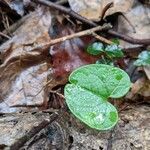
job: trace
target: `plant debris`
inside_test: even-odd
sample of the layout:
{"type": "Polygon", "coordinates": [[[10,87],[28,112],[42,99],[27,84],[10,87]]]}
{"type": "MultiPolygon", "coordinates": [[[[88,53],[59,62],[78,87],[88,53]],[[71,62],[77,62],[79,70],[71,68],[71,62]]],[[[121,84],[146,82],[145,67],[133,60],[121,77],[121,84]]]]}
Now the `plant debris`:
{"type": "Polygon", "coordinates": [[[149,13],[150,9],[148,1],[134,0],[129,1],[121,0],[106,1],[98,0],[89,1],[81,0],[25,0],[0,0],[0,95],[0,149],[45,149],[72,149],[90,150],[95,149],[121,149],[125,150],[134,149],[150,149],[148,142],[149,136],[149,120],[150,76],[149,55],[144,58],[142,54],[146,51],[149,54],[150,36],[150,24],[149,13]],[[72,116],[69,111],[64,98],[64,87],[68,82],[68,78],[71,72],[77,68],[89,64],[109,64],[122,69],[128,73],[132,82],[132,86],[127,95],[121,98],[119,102],[110,100],[120,112],[120,119],[118,125],[113,129],[104,133],[90,129],[72,116]],[[114,50],[110,49],[115,42],[114,50]],[[99,45],[93,45],[95,43],[102,43],[99,45]],[[89,48],[89,44],[95,46],[89,48]],[[134,62],[138,62],[137,67],[134,62]]]}

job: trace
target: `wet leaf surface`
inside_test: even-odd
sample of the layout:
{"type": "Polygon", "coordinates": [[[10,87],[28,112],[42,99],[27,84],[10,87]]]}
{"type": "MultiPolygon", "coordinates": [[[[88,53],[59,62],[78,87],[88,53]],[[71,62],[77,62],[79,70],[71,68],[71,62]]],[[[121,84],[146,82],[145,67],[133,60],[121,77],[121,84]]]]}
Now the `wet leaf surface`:
{"type": "Polygon", "coordinates": [[[107,65],[102,65],[95,64],[91,65],[87,65],[79,68],[72,72],[69,78],[70,84],[65,85],[65,96],[67,104],[72,113],[78,118],[92,128],[94,128],[98,130],[106,130],[111,128],[115,125],[118,120],[118,113],[116,109],[112,104],[108,102],[108,98],[117,98],[121,97],[126,94],[130,87],[130,80],[128,76],[123,70],[107,65]]]}
{"type": "Polygon", "coordinates": [[[103,44],[99,42],[96,42],[88,46],[87,51],[89,54],[94,55],[98,55],[102,53],[103,51],[104,53],[104,48],[103,44]]]}
{"type": "Polygon", "coordinates": [[[111,58],[119,58],[124,56],[122,49],[123,48],[121,48],[117,45],[115,44],[110,45],[106,46],[105,51],[107,56],[111,58]]]}

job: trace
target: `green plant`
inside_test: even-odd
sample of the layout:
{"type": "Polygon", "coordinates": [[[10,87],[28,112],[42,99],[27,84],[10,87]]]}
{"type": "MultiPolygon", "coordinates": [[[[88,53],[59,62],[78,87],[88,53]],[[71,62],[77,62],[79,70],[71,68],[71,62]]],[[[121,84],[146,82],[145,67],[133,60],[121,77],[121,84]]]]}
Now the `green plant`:
{"type": "Polygon", "coordinates": [[[140,53],[138,57],[138,59],[133,63],[137,66],[143,66],[150,65],[150,51],[144,51],[140,53]]]}
{"type": "MultiPolygon", "coordinates": [[[[124,56],[122,49],[118,44],[119,43],[112,43],[114,44],[104,46],[103,44],[99,42],[95,42],[95,43],[90,44],[87,49],[87,52],[92,55],[94,55],[105,54],[107,57],[112,59],[113,58],[120,58],[124,56]]],[[[118,42],[117,40],[116,42],[118,42]]]]}
{"type": "Polygon", "coordinates": [[[114,62],[113,64],[112,60],[102,57],[102,58],[96,61],[96,64],[105,64],[109,65],[114,66],[114,62]]]}
{"type": "Polygon", "coordinates": [[[96,61],[96,64],[102,64],[113,65],[114,63],[114,59],[118,58],[122,58],[124,55],[124,54],[121,47],[119,45],[119,41],[118,39],[114,39],[112,40],[113,44],[109,45],[104,45],[103,43],[97,42],[90,44],[87,48],[87,52],[92,55],[100,55],[101,53],[100,59],[96,61]]]}
{"type": "Polygon", "coordinates": [[[114,44],[120,45],[120,42],[118,38],[113,38],[112,41],[114,44]]]}
{"type": "Polygon", "coordinates": [[[104,52],[104,45],[103,44],[99,42],[96,42],[88,46],[87,51],[89,54],[94,55],[98,55],[103,52],[104,52]]]}
{"type": "Polygon", "coordinates": [[[120,58],[124,56],[124,55],[121,48],[116,44],[111,44],[113,45],[107,45],[105,49],[105,51],[108,57],[113,58],[120,58]]]}
{"type": "Polygon", "coordinates": [[[92,128],[94,128],[100,130],[106,130],[111,128],[117,123],[118,119],[118,114],[117,110],[112,104],[108,102],[109,98],[119,98],[125,95],[128,91],[131,85],[129,77],[124,71],[118,68],[112,66],[101,64],[90,64],[92,65],[87,65],[79,68],[72,72],[69,78],[70,83],[65,86],[64,92],[66,100],[66,102],[71,112],[78,118],[86,124],[92,128]]]}

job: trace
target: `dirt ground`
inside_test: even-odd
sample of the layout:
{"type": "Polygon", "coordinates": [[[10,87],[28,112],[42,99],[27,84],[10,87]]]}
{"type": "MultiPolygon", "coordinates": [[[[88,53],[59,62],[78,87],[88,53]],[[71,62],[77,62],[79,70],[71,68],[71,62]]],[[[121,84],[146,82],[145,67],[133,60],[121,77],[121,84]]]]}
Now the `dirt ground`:
{"type": "Polygon", "coordinates": [[[58,118],[58,120],[46,125],[46,126],[36,133],[32,138],[29,136],[34,129],[42,124],[44,125],[44,121],[50,119],[49,114],[45,114],[41,113],[35,114],[28,113],[18,117],[14,116],[1,117],[0,120],[0,141],[1,149],[16,149],[19,144],[19,141],[23,141],[24,138],[27,138],[26,142],[20,147],[21,150],[25,149],[30,150],[36,149],[49,150],[60,150],[64,149],[69,150],[67,149],[74,150],[122,150],[150,150],[150,117],[149,119],[150,110],[148,106],[140,105],[142,106],[131,106],[126,110],[120,113],[120,120],[116,127],[109,131],[98,131],[90,129],[76,119],[69,115],[64,114],[61,118],[58,118]]]}

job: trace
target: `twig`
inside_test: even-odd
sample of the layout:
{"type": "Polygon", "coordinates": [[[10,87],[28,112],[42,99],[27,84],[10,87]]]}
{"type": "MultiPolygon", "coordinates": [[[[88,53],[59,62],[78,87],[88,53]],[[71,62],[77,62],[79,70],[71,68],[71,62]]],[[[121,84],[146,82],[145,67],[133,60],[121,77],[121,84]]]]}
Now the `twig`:
{"type": "Polygon", "coordinates": [[[108,33],[117,37],[123,40],[133,44],[137,44],[146,45],[150,45],[150,39],[136,39],[131,37],[127,35],[122,34],[112,30],[109,30],[108,33]]]}
{"type": "MultiPolygon", "coordinates": [[[[27,110],[23,111],[20,113],[21,112],[16,112],[6,113],[0,112],[0,116],[6,117],[7,116],[18,116],[16,117],[24,116],[24,115],[29,113],[33,113],[36,114],[34,113],[39,114],[43,114],[47,113],[51,114],[55,112],[56,112],[60,111],[58,109],[48,108],[50,109],[45,109],[40,111],[38,110],[28,110],[30,111],[27,110]]],[[[1,120],[0,123],[2,122],[1,120]]]]}
{"type": "MultiPolygon", "coordinates": [[[[49,44],[51,45],[55,45],[54,44],[62,42],[73,38],[81,37],[86,35],[90,35],[97,31],[106,30],[111,28],[111,25],[109,24],[104,24],[104,26],[98,26],[94,28],[86,30],[80,32],[65,36],[65,37],[60,38],[52,40],[49,44]]],[[[107,39],[103,38],[103,40],[102,38],[103,42],[107,41],[107,39]]]]}
{"type": "Polygon", "coordinates": [[[52,2],[45,0],[30,0],[36,3],[38,3],[49,7],[60,11],[64,13],[65,14],[67,14],[77,19],[82,22],[87,23],[85,24],[89,24],[89,22],[93,25],[95,24],[91,21],[79,15],[75,12],[72,10],[68,8],[65,8],[65,7],[52,2]]]}
{"type": "Polygon", "coordinates": [[[7,34],[12,34],[15,30],[16,32],[16,28],[17,30],[25,21],[26,20],[28,19],[26,18],[30,18],[32,14],[29,14],[25,16],[21,19],[20,20],[13,24],[9,27],[9,31],[5,29],[5,30],[2,31],[2,33],[7,34]]]}
{"type": "MultiPolygon", "coordinates": [[[[51,8],[53,8],[62,12],[63,13],[67,14],[75,18],[83,23],[85,23],[93,27],[95,27],[99,25],[95,23],[94,22],[83,17],[76,13],[70,9],[64,7],[51,2],[46,0],[31,0],[33,1],[40,4],[47,6],[51,8]]],[[[146,39],[140,40],[142,39],[135,39],[129,36],[125,35],[122,34],[112,30],[108,30],[107,32],[112,35],[117,37],[123,40],[133,44],[137,44],[150,45],[150,39],[146,39]]]]}
{"type": "Polygon", "coordinates": [[[134,52],[136,53],[143,52],[141,51],[147,47],[145,46],[138,45],[140,46],[136,46],[127,48],[123,48],[124,52],[129,53],[133,54],[132,53],[134,52]]]}
{"type": "Polygon", "coordinates": [[[108,10],[114,6],[114,4],[115,3],[111,2],[107,4],[104,8],[102,12],[101,19],[102,20],[103,20],[105,15],[108,10]]]}
{"type": "Polygon", "coordinates": [[[108,40],[101,36],[95,33],[92,33],[93,36],[98,40],[103,42],[107,44],[112,44],[113,42],[109,40],[108,40]]]}
{"type": "Polygon", "coordinates": [[[18,105],[14,105],[10,106],[10,108],[17,107],[26,107],[30,108],[41,107],[44,105],[40,104],[35,104],[31,105],[25,104],[16,104],[18,105]]]}
{"type": "Polygon", "coordinates": [[[65,99],[64,95],[56,91],[50,90],[50,93],[52,93],[56,94],[62,98],[65,99]]]}
{"type": "Polygon", "coordinates": [[[68,2],[68,0],[61,0],[57,2],[55,3],[61,5],[62,5],[68,2]]]}
{"type": "Polygon", "coordinates": [[[12,38],[11,37],[1,32],[0,31],[0,36],[2,36],[8,39],[12,38]]]}
{"type": "MultiPolygon", "coordinates": [[[[41,44],[34,48],[35,50],[37,49],[39,49],[37,50],[42,49],[42,52],[44,48],[45,49],[49,48],[49,46],[55,45],[55,44],[66,41],[66,40],[70,40],[70,39],[84,36],[93,34],[93,33],[97,31],[106,30],[111,28],[111,25],[109,24],[104,24],[103,26],[99,26],[86,30],[76,33],[69,35],[59,38],[52,40],[49,42],[45,44],[41,44]]],[[[108,39],[103,38],[103,42],[104,42],[108,39]]]]}
{"type": "Polygon", "coordinates": [[[2,22],[4,26],[4,27],[8,32],[9,34],[9,23],[7,15],[1,10],[3,9],[0,9],[0,13],[2,14],[2,22]]]}

